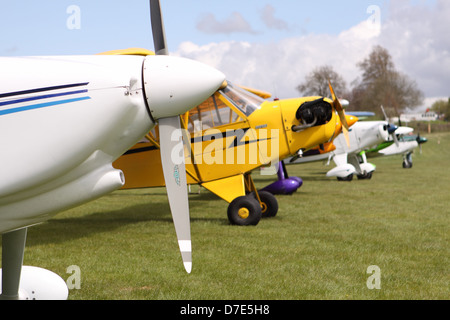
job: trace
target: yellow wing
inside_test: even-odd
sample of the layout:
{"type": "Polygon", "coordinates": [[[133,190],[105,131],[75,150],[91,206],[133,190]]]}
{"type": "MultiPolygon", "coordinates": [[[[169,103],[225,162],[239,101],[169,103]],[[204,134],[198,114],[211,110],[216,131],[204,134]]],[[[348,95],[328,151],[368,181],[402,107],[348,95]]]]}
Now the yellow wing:
{"type": "Polygon", "coordinates": [[[107,51],[106,52],[98,53],[98,55],[138,55],[145,56],[150,55],[154,55],[156,54],[152,51],[146,49],[140,48],[130,48],[126,49],[123,49],[107,51]]]}
{"type": "Polygon", "coordinates": [[[271,97],[272,96],[271,93],[270,93],[256,89],[240,85],[238,86],[245,90],[250,92],[264,99],[267,99],[271,97]]]}

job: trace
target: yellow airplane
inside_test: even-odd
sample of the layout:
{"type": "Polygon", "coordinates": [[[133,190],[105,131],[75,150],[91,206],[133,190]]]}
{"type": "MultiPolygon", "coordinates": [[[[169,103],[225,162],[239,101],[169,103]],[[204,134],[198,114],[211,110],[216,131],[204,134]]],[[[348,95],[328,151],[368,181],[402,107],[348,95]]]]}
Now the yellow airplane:
{"type": "MultiPolygon", "coordinates": [[[[237,225],[256,225],[262,217],[275,216],[278,210],[278,202],[270,192],[257,191],[251,176],[251,171],[262,166],[275,165],[278,161],[332,140],[342,131],[348,134],[348,122],[353,121],[344,114],[343,110],[330,85],[333,100],[320,97],[308,97],[280,100],[268,101],[269,93],[225,82],[209,99],[180,117],[183,133],[187,180],[187,184],[198,184],[210,191],[229,203],[227,212],[229,221],[237,225]]],[[[157,127],[146,135],[146,137],[113,163],[114,167],[123,171],[125,176],[124,189],[148,187],[159,187],[165,185],[159,153],[159,139],[157,127]]],[[[123,54],[121,50],[110,54],[123,54]]],[[[147,53],[139,49],[137,52],[147,53]]],[[[174,157],[178,156],[175,151],[174,157]]]]}

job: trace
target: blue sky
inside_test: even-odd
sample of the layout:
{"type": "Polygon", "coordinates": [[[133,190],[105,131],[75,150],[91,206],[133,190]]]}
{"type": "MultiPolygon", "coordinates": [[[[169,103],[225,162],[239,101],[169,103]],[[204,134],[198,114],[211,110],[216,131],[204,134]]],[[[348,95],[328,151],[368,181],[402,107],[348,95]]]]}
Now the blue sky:
{"type": "MultiPolygon", "coordinates": [[[[161,0],[169,49],[172,54],[190,57],[210,64],[224,72],[228,78],[265,90],[272,91],[282,98],[299,94],[294,89],[314,67],[330,63],[346,80],[348,85],[358,77],[357,63],[366,57],[373,45],[380,44],[387,48],[393,57],[397,68],[416,80],[428,99],[449,96],[450,44],[447,34],[450,29],[450,5],[448,0],[318,0],[314,1],[292,0],[229,0],[225,1],[207,0],[161,0]],[[379,9],[381,30],[376,32],[363,24],[373,18],[373,6],[379,9]]],[[[0,56],[90,54],[115,49],[134,47],[153,49],[147,0],[120,1],[116,0],[16,0],[2,2],[0,14],[0,56]],[[74,16],[79,24],[75,29],[68,28],[67,22],[74,22],[74,16]],[[67,9],[74,5],[79,9],[79,15],[67,9]]]]}
{"type": "MultiPolygon", "coordinates": [[[[153,45],[151,36],[148,0],[133,0],[129,1],[105,0],[64,1],[44,0],[36,1],[15,0],[2,3],[0,18],[1,35],[0,54],[4,55],[85,54],[133,46],[144,47],[151,49],[153,45]],[[71,4],[80,7],[80,29],[68,29],[66,25],[72,14],[66,12],[71,4]]],[[[367,8],[374,4],[383,7],[386,0],[352,0],[336,1],[326,0],[309,1],[287,0],[229,0],[225,1],[205,0],[161,0],[169,48],[174,51],[181,42],[188,40],[200,45],[215,42],[234,40],[268,42],[307,33],[319,33],[336,34],[368,18],[367,8]],[[205,16],[213,14],[217,22],[224,23],[235,13],[239,13],[248,23],[253,32],[211,33],[197,29],[198,24],[205,16]],[[274,8],[273,17],[286,22],[286,28],[279,29],[267,27],[261,17],[264,9],[268,4],[274,8]]]]}

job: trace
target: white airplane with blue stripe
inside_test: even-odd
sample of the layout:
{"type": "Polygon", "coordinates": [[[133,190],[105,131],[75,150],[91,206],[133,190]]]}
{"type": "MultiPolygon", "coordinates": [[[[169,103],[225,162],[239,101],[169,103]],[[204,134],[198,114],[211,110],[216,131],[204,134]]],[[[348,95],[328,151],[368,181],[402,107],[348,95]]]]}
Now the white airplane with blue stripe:
{"type": "Polygon", "coordinates": [[[179,116],[204,101],[224,83],[225,77],[222,73],[201,63],[186,59],[168,56],[159,2],[151,0],[152,26],[156,55],[103,55],[81,56],[15,57],[0,57],[0,148],[1,154],[0,177],[0,232],[2,236],[2,260],[1,299],[65,299],[68,295],[67,285],[59,276],[45,269],[22,266],[27,228],[47,220],[57,213],[100,197],[123,186],[125,177],[122,172],[113,168],[112,163],[143,137],[158,123],[160,130],[161,154],[168,196],[183,262],[187,272],[191,271],[192,265],[188,199],[183,154],[176,160],[171,155],[172,148],[182,149],[179,116]]]}

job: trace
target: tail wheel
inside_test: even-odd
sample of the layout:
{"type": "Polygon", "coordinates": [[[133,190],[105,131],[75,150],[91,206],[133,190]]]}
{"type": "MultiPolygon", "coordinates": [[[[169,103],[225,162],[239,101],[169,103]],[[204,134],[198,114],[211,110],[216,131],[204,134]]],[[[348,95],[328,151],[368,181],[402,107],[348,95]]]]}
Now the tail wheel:
{"type": "Polygon", "coordinates": [[[236,198],[229,204],[227,212],[228,218],[231,224],[244,226],[249,225],[257,225],[261,218],[261,207],[258,202],[254,197],[250,196],[241,196],[236,198]]]}

